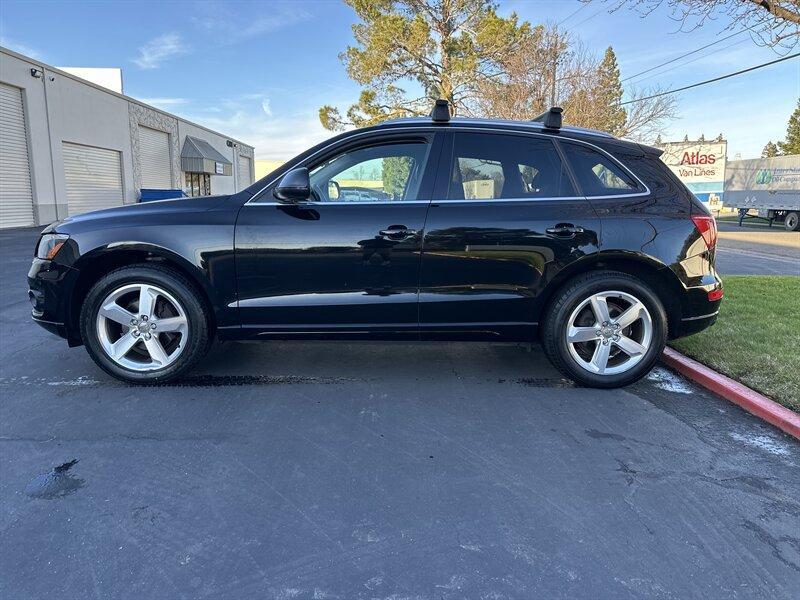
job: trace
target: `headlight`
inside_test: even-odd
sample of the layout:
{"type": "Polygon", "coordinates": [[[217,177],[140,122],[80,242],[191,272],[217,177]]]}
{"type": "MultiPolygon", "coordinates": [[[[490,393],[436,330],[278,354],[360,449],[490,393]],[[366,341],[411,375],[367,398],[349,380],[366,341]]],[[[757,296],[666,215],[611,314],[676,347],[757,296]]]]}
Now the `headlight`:
{"type": "Polygon", "coordinates": [[[64,234],[45,234],[41,236],[37,248],[36,257],[40,259],[51,260],[54,258],[69,238],[69,236],[64,234]]]}

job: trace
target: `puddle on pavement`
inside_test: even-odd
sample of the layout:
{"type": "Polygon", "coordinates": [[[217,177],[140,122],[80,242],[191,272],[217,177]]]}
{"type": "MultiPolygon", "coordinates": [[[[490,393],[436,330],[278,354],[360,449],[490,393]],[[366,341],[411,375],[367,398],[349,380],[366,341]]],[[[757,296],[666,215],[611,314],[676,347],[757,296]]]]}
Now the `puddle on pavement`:
{"type": "Polygon", "coordinates": [[[53,499],[63,497],[73,493],[85,485],[85,480],[75,477],[70,474],[70,470],[77,464],[78,460],[74,459],[54,468],[50,471],[37,476],[25,487],[25,493],[32,498],[45,499],[53,499]]]}
{"type": "MultiPolygon", "coordinates": [[[[174,382],[155,384],[151,387],[212,387],[312,384],[328,385],[364,381],[363,379],[340,377],[319,377],[284,375],[277,376],[261,375],[191,375],[174,382]]],[[[82,376],[72,380],[55,380],[44,378],[0,378],[0,385],[29,386],[44,385],[58,387],[126,387],[126,384],[115,381],[99,381],[82,376]]]]}
{"type": "Polygon", "coordinates": [[[693,390],[685,381],[682,377],[666,369],[660,367],[656,367],[646,376],[646,380],[652,382],[657,387],[665,391],[682,394],[693,394],[693,390]]]}
{"type": "Polygon", "coordinates": [[[524,378],[515,380],[517,384],[524,385],[529,387],[544,388],[570,388],[575,387],[575,383],[567,379],[551,378],[524,378]]]}
{"type": "Polygon", "coordinates": [[[214,387],[237,386],[264,385],[322,384],[336,384],[353,382],[359,380],[353,378],[333,377],[282,376],[252,375],[195,375],[186,377],[176,381],[159,385],[166,387],[214,387]]]}

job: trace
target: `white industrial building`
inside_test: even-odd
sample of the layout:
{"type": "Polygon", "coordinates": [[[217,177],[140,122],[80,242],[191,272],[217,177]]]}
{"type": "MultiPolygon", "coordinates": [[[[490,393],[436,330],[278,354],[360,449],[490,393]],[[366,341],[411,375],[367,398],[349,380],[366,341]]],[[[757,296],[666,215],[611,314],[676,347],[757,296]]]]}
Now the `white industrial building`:
{"type": "Polygon", "coordinates": [[[4,48],[0,48],[0,228],[42,225],[87,211],[133,203],[150,194],[157,195],[165,190],[182,190],[189,196],[235,193],[253,182],[253,147],[66,72],[4,48]]]}

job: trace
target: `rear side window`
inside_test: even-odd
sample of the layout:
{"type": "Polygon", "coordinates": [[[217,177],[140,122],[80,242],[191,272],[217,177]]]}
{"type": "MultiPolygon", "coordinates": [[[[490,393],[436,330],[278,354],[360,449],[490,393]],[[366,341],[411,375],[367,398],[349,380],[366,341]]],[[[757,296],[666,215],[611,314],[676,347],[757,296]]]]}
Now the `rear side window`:
{"type": "Polygon", "coordinates": [[[621,167],[605,155],[587,146],[566,142],[561,142],[565,154],[572,168],[574,174],[585,196],[602,196],[631,194],[644,191],[640,184],[621,167]]]}
{"type": "Polygon", "coordinates": [[[448,199],[459,200],[526,199],[569,197],[577,195],[555,146],[550,140],[524,136],[471,133],[455,133],[448,199]]]}

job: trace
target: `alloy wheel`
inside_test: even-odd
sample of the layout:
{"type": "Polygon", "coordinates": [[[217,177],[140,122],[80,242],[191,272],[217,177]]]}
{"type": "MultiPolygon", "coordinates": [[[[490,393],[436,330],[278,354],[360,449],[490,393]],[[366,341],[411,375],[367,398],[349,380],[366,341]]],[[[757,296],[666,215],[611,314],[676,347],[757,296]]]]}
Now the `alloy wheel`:
{"type": "Polygon", "coordinates": [[[580,367],[592,373],[603,375],[616,375],[630,370],[643,359],[651,345],[653,334],[653,323],[650,313],[642,302],[630,293],[619,291],[607,291],[594,294],[582,301],[570,315],[565,333],[567,346],[572,357],[580,367]]]}
{"type": "Polygon", "coordinates": [[[96,328],[98,339],[106,355],[119,366],[138,372],[160,370],[174,363],[185,349],[188,337],[188,320],[184,309],[175,297],[160,287],[147,283],[136,283],[123,286],[109,293],[102,302],[96,316],[96,328]]]}

